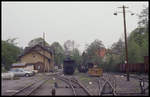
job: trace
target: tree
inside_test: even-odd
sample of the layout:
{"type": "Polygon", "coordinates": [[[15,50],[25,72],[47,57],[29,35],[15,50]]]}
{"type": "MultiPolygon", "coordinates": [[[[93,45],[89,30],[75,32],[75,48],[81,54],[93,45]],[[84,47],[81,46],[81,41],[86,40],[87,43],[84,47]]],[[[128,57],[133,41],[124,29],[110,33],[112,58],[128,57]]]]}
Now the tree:
{"type": "Polygon", "coordinates": [[[12,63],[16,62],[18,57],[21,53],[23,51],[20,47],[16,46],[15,39],[16,38],[12,39],[9,39],[5,41],[4,40],[0,41],[2,42],[2,63],[5,69],[8,70],[9,70],[12,64],[12,63]]]}
{"type": "Polygon", "coordinates": [[[148,40],[148,36],[147,34],[149,33],[145,32],[144,28],[136,28],[135,30],[131,32],[130,36],[128,38],[128,50],[129,56],[128,54],[129,59],[129,63],[134,63],[143,62],[144,60],[143,56],[147,56],[148,54],[148,44],[149,46],[148,40]]]}
{"type": "Polygon", "coordinates": [[[88,58],[87,57],[88,62],[91,62],[95,64],[96,65],[98,65],[103,64],[102,57],[97,54],[97,53],[100,49],[105,48],[103,44],[102,45],[102,41],[101,41],[97,39],[95,40],[88,46],[86,50],[88,58]]]}
{"type": "Polygon", "coordinates": [[[72,59],[74,59],[75,60],[77,65],[81,64],[82,61],[80,53],[78,49],[76,47],[72,52],[72,59]]]}
{"type": "Polygon", "coordinates": [[[128,48],[129,46],[128,51],[128,58],[129,64],[137,63],[141,62],[142,64],[143,59],[142,61],[143,57],[142,55],[141,57],[141,49],[139,45],[133,40],[131,40],[128,44],[128,48]]]}
{"type": "Polygon", "coordinates": [[[7,39],[6,42],[14,45],[18,45],[17,44],[16,40],[19,38],[14,38],[10,39],[7,39]]]}
{"type": "Polygon", "coordinates": [[[142,62],[140,63],[144,62],[144,56],[148,56],[149,55],[148,46],[149,48],[149,43],[148,38],[149,40],[148,23],[149,25],[148,18],[148,7],[146,8],[144,8],[141,13],[139,17],[139,22],[137,23],[141,25],[140,26],[136,28],[136,29],[132,31],[128,38],[128,50],[129,56],[128,54],[129,59],[129,63],[137,63],[142,62]]]}
{"type": "Polygon", "coordinates": [[[125,56],[125,52],[124,47],[125,49],[124,42],[123,43],[122,39],[119,39],[116,43],[113,43],[110,49],[107,49],[106,60],[105,64],[103,65],[103,69],[106,71],[118,71],[118,69],[117,68],[119,67],[117,67],[119,63],[120,64],[123,64],[124,62],[125,56]]]}
{"type": "Polygon", "coordinates": [[[112,45],[111,49],[113,54],[121,55],[125,47],[125,45],[123,44],[126,44],[122,41],[121,37],[118,41],[118,42],[112,44],[112,45]]]}
{"type": "Polygon", "coordinates": [[[51,48],[54,53],[54,58],[55,64],[59,65],[62,64],[64,57],[64,51],[62,47],[58,42],[55,42],[51,44],[51,48]]]}
{"type": "Polygon", "coordinates": [[[30,41],[28,44],[29,47],[33,47],[33,46],[38,44],[43,45],[43,40],[45,44],[45,46],[50,46],[47,42],[42,39],[44,38],[39,37],[37,38],[36,38],[30,41]]]}
{"type": "Polygon", "coordinates": [[[148,19],[149,11],[149,7],[145,7],[142,11],[139,16],[139,23],[138,21],[139,26],[147,26],[148,28],[148,19]]]}
{"type": "Polygon", "coordinates": [[[104,45],[102,43],[102,41],[101,41],[97,39],[91,43],[86,50],[88,52],[88,56],[89,54],[91,56],[96,54],[96,52],[102,48],[104,48],[104,45]]]}

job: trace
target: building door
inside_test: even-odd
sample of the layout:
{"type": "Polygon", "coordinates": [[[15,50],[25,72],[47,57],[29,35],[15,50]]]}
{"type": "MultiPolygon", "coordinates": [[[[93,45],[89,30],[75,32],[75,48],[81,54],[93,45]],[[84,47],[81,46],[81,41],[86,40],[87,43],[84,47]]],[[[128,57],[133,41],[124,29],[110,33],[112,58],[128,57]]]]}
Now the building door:
{"type": "Polygon", "coordinates": [[[37,70],[39,71],[37,72],[44,72],[44,64],[42,63],[37,63],[34,65],[34,69],[37,70]]]}

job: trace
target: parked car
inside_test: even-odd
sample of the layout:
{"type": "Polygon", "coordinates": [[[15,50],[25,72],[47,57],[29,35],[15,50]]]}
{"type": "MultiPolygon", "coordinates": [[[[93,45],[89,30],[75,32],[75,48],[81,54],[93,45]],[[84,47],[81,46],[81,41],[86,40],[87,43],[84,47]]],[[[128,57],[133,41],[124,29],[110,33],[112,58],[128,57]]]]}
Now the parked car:
{"type": "Polygon", "coordinates": [[[10,72],[14,73],[15,76],[24,76],[28,77],[33,75],[35,74],[31,71],[28,71],[23,69],[15,68],[17,69],[12,69],[8,72],[10,72]]]}
{"type": "Polygon", "coordinates": [[[38,72],[38,70],[32,70],[33,74],[39,73],[38,72]]]}
{"type": "Polygon", "coordinates": [[[3,78],[4,80],[7,79],[13,79],[14,77],[14,73],[10,72],[9,73],[7,72],[3,73],[1,73],[2,80],[3,78]]]}

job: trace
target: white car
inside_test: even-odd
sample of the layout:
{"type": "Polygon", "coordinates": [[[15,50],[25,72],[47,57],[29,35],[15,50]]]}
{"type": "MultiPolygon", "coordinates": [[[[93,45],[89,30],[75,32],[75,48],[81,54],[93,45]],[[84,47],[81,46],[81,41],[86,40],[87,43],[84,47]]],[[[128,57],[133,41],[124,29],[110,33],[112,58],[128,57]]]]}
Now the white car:
{"type": "Polygon", "coordinates": [[[14,77],[14,73],[10,72],[9,73],[7,72],[3,73],[1,73],[2,80],[3,79],[13,79],[14,77]]]}
{"type": "Polygon", "coordinates": [[[14,73],[15,76],[24,76],[28,77],[34,75],[32,71],[28,71],[23,69],[15,68],[17,69],[12,69],[8,72],[10,72],[14,73]]]}

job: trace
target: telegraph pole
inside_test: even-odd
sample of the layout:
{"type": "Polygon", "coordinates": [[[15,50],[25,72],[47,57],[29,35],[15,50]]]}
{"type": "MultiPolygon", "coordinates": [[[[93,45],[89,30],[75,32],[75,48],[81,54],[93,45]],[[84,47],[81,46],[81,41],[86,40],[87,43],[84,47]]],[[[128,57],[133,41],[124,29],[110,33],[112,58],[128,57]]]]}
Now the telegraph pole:
{"type": "Polygon", "coordinates": [[[125,39],[125,43],[126,57],[126,62],[125,60],[127,74],[127,81],[129,81],[129,70],[128,57],[128,53],[127,40],[126,27],[126,21],[125,12],[125,8],[129,8],[127,7],[126,7],[123,5],[122,9],[123,7],[123,13],[124,25],[124,29],[125,39]]]}
{"type": "MultiPolygon", "coordinates": [[[[123,10],[123,16],[124,28],[125,42],[125,46],[126,58],[125,63],[127,76],[127,81],[131,80],[129,78],[129,70],[128,57],[128,53],[127,40],[126,27],[126,16],[125,18],[126,13],[125,8],[129,8],[123,5],[122,7],[118,7],[118,8],[122,8],[123,10]]],[[[114,15],[117,15],[117,13],[114,13],[114,15]]],[[[135,15],[133,13],[130,15],[135,15]]]]}

